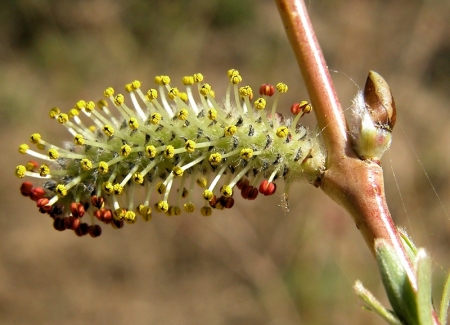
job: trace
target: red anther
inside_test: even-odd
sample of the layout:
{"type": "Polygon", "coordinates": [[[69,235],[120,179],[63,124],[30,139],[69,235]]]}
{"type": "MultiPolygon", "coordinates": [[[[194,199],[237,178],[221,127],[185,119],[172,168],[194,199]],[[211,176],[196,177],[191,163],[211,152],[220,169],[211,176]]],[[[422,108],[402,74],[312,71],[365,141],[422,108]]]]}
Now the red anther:
{"type": "Polygon", "coordinates": [[[248,199],[251,200],[257,199],[255,198],[258,196],[258,192],[259,193],[257,188],[253,187],[252,187],[251,191],[250,191],[248,199]]]}
{"type": "Polygon", "coordinates": [[[103,217],[103,222],[105,222],[107,224],[111,223],[111,222],[113,219],[113,214],[111,210],[109,209],[102,209],[103,213],[102,211],[103,217]]]}
{"type": "Polygon", "coordinates": [[[39,164],[35,161],[29,161],[27,165],[27,170],[31,171],[35,171],[39,168],[39,164]]]}
{"type": "Polygon", "coordinates": [[[77,227],[74,231],[77,236],[83,236],[88,234],[89,225],[86,223],[81,223],[78,228],[77,227]]]}
{"type": "Polygon", "coordinates": [[[114,218],[112,218],[111,223],[113,228],[115,229],[119,229],[123,227],[124,225],[124,224],[123,220],[117,220],[114,218]]]}
{"type": "Polygon", "coordinates": [[[214,208],[216,207],[216,205],[218,202],[219,201],[215,195],[213,195],[213,196],[209,201],[210,206],[214,208]]]}
{"type": "Polygon", "coordinates": [[[249,185],[249,180],[245,178],[241,178],[237,183],[236,185],[239,190],[243,190],[245,188],[249,185]]]}
{"type": "Polygon", "coordinates": [[[64,218],[64,222],[66,229],[70,229],[74,230],[78,228],[80,225],[80,221],[78,218],[71,216],[64,218]]]}
{"type": "Polygon", "coordinates": [[[291,112],[294,116],[295,115],[299,114],[302,110],[302,107],[301,109],[300,103],[294,103],[291,107],[291,112]]]}
{"type": "Polygon", "coordinates": [[[73,216],[79,218],[83,217],[85,212],[84,206],[80,203],[72,202],[70,206],[70,209],[73,216]]]}
{"type": "Polygon", "coordinates": [[[94,238],[100,236],[102,232],[102,230],[100,226],[98,225],[90,225],[88,229],[88,232],[90,236],[94,238]]]}
{"type": "Polygon", "coordinates": [[[21,194],[24,196],[30,196],[31,193],[33,188],[33,184],[31,182],[25,181],[27,182],[23,182],[20,188],[21,194]]]}
{"type": "Polygon", "coordinates": [[[36,201],[37,202],[37,206],[38,208],[42,208],[48,204],[49,200],[48,198],[41,198],[36,201]]]}
{"type": "Polygon", "coordinates": [[[103,221],[103,215],[102,210],[95,210],[97,211],[93,211],[95,212],[93,213],[96,218],[100,221],[103,221]]]}
{"type": "Polygon", "coordinates": [[[68,218],[70,221],[70,225],[72,230],[76,230],[80,225],[81,223],[80,219],[76,218],[71,216],[72,217],[68,217],[68,218]]]}
{"type": "Polygon", "coordinates": [[[267,196],[274,194],[276,190],[276,184],[272,182],[268,182],[268,180],[263,180],[260,185],[259,188],[259,192],[264,195],[267,196]]]}
{"type": "Polygon", "coordinates": [[[45,195],[45,191],[44,189],[39,187],[40,188],[34,188],[31,190],[30,197],[32,200],[36,201],[41,198],[45,195]]]}
{"type": "Polygon", "coordinates": [[[250,195],[251,191],[252,193],[253,186],[250,186],[250,185],[246,187],[241,191],[241,196],[245,199],[249,199],[250,195]]]}
{"type": "Polygon", "coordinates": [[[59,217],[54,219],[53,226],[56,230],[60,231],[64,231],[66,229],[65,225],[64,218],[59,218],[59,217]]]}
{"type": "Polygon", "coordinates": [[[225,202],[224,202],[223,206],[228,209],[232,208],[234,205],[234,199],[231,197],[227,197],[229,198],[225,198],[225,202]]]}
{"type": "Polygon", "coordinates": [[[99,209],[102,209],[104,205],[104,198],[100,196],[93,195],[91,198],[91,202],[93,206],[99,209]]]}
{"type": "Polygon", "coordinates": [[[269,97],[274,95],[275,91],[275,87],[273,85],[269,84],[263,84],[260,86],[259,93],[262,95],[269,96],[269,97]]]}
{"type": "Polygon", "coordinates": [[[70,217],[64,217],[63,219],[65,228],[68,229],[72,229],[71,226],[70,217]]]}

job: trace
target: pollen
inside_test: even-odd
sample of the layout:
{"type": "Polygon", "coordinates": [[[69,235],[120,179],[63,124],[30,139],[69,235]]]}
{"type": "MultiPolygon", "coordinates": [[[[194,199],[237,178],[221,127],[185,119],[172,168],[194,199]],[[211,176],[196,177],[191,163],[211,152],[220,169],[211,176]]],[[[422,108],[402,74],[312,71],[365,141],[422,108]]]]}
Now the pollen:
{"type": "Polygon", "coordinates": [[[253,153],[254,153],[252,149],[250,148],[245,148],[241,150],[240,155],[241,158],[248,161],[249,160],[253,157],[253,153]]]}
{"type": "Polygon", "coordinates": [[[34,178],[35,182],[25,181],[20,187],[20,193],[34,201],[39,211],[51,215],[51,223],[57,231],[71,230],[78,236],[98,237],[106,225],[116,229],[143,221],[150,221],[153,215],[162,214],[175,218],[183,213],[195,213],[207,217],[219,210],[230,209],[242,199],[252,200],[274,194],[277,186],[299,178],[315,184],[324,170],[325,154],[315,133],[298,125],[300,117],[310,112],[311,106],[305,101],[300,101],[286,118],[277,111],[277,107],[288,87],[281,82],[275,86],[265,83],[259,89],[260,98],[253,99],[253,89],[249,86],[238,87],[244,79],[237,69],[230,69],[225,76],[226,88],[222,93],[204,81],[204,74],[198,73],[182,77],[180,89],[171,84],[170,76],[159,75],[154,78],[156,89],[147,88],[137,80],[125,85],[125,94],[116,94],[112,87],[107,87],[99,101],[79,100],[63,114],[59,108],[52,108],[48,115],[69,132],[68,141],[48,141],[39,133],[32,133],[28,140],[33,145],[21,144],[18,152],[33,157],[15,168],[17,178],[34,178]],[[202,202],[196,209],[197,199],[202,202]]]}

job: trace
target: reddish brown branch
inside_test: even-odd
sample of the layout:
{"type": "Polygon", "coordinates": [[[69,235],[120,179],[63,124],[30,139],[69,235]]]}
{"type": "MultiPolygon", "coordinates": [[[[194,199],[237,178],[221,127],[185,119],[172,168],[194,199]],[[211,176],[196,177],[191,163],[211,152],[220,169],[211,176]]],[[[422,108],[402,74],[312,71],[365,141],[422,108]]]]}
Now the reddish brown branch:
{"type": "Polygon", "coordinates": [[[404,263],[413,279],[415,278],[411,265],[404,250],[386,204],[384,193],[382,169],[376,164],[359,160],[352,149],[347,133],[345,118],[312,26],[303,1],[299,0],[276,0],[290,42],[296,56],[315,111],[319,126],[322,130],[328,156],[327,163],[327,169],[322,179],[322,189],[335,201],[345,208],[353,217],[358,228],[362,233],[372,253],[375,238],[384,238],[396,249],[400,252],[404,263]]]}
{"type": "MultiPolygon", "coordinates": [[[[349,212],[363,236],[370,250],[374,253],[374,241],[378,238],[383,238],[395,249],[413,285],[417,289],[417,282],[415,273],[392,219],[385,200],[383,175],[381,167],[375,163],[360,160],[353,150],[348,134],[345,118],[326,65],[325,61],[303,1],[299,0],[275,0],[285,27],[286,32],[296,57],[306,85],[317,119],[320,129],[321,127],[327,152],[326,170],[321,180],[321,187],[326,194],[349,212]]],[[[440,324],[434,312],[434,324],[440,324]]]]}

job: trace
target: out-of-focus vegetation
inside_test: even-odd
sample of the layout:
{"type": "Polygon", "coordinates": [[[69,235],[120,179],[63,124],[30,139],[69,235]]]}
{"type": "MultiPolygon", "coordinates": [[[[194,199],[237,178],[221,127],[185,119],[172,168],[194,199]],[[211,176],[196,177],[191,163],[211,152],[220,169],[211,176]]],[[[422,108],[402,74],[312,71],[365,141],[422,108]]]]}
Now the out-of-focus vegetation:
{"type": "MultiPolygon", "coordinates": [[[[118,0],[61,0],[55,1],[0,1],[0,83],[1,189],[0,324],[323,324],[381,324],[377,317],[361,310],[352,289],[355,279],[361,279],[378,298],[384,294],[374,261],[349,217],[317,189],[307,184],[297,184],[290,189],[290,213],[285,213],[277,196],[260,198],[250,203],[237,198],[235,207],[227,212],[215,211],[208,219],[195,214],[169,218],[157,213],[148,225],[141,222],[118,231],[107,228],[99,239],[79,238],[72,234],[55,232],[48,217],[37,213],[33,203],[19,196],[20,181],[13,176],[14,166],[25,161],[16,149],[35,131],[57,144],[70,139],[68,133],[48,118],[48,110],[55,105],[66,111],[79,99],[98,100],[108,85],[120,89],[127,83],[138,78],[146,89],[152,87],[154,75],[169,74],[176,83],[183,75],[202,72],[219,97],[225,91],[227,69],[238,68],[247,83],[256,89],[262,83],[286,82],[291,88],[281,101],[282,109],[287,113],[292,102],[308,98],[274,4],[267,0],[154,1],[118,0]]],[[[396,98],[398,117],[392,149],[383,158],[388,200],[396,222],[407,228],[418,246],[425,246],[435,260],[435,283],[438,289],[449,266],[450,234],[449,172],[450,104],[450,7],[447,1],[321,1],[307,3],[330,69],[341,71],[333,75],[344,107],[348,107],[357,89],[350,77],[362,87],[369,69],[377,70],[388,81],[396,98]]],[[[309,115],[306,122],[313,126],[314,117],[309,115]]]]}

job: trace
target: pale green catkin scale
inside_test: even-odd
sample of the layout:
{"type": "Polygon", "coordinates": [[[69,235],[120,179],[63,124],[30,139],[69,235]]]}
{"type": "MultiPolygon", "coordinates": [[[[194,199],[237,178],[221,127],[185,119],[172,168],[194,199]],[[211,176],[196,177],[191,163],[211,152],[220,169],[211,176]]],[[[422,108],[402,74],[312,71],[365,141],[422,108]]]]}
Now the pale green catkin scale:
{"type": "MultiPolygon", "coordinates": [[[[38,208],[52,216],[56,230],[72,229],[79,235],[89,234],[96,238],[101,232],[101,228],[95,224],[98,220],[121,229],[123,222],[132,223],[136,222],[135,211],[147,221],[151,218],[152,210],[174,215],[195,211],[192,192],[194,181],[203,186],[204,207],[196,210],[207,217],[213,209],[232,208],[237,190],[245,199],[254,199],[258,193],[271,196],[276,190],[275,180],[283,178],[288,182],[295,178],[301,178],[314,183],[324,169],[325,155],[317,137],[302,126],[290,125],[293,120],[274,113],[280,94],[287,91],[287,86],[280,83],[276,87],[264,84],[260,89],[261,98],[254,99],[251,87],[236,87],[243,80],[237,70],[230,70],[228,74],[230,82],[224,105],[216,102],[213,91],[200,74],[183,78],[187,93],[182,93],[176,88],[171,88],[169,76],[159,76],[155,78],[159,91],[152,89],[145,96],[140,89],[140,82],[136,81],[126,86],[132,101],[130,107],[123,95],[115,95],[112,87],[105,90],[105,97],[111,101],[110,108],[103,99],[96,107],[93,102],[79,101],[67,115],[54,108],[49,115],[69,130],[75,141],[61,148],[44,141],[39,134],[32,134],[31,141],[38,148],[35,152],[26,145],[21,145],[19,151],[47,161],[45,165],[31,162],[25,166],[16,166],[16,176],[43,178],[41,187],[35,187],[29,181],[22,184],[21,193],[37,202],[38,208]],[[80,221],[85,212],[90,212],[95,216],[88,225],[80,221]],[[135,202],[134,197],[137,190],[144,191],[144,202],[135,202]],[[113,115],[115,109],[119,114],[113,115]],[[198,100],[194,102],[196,93],[198,100]]],[[[307,110],[292,112],[303,114],[310,112],[310,105],[307,110]]]]}

